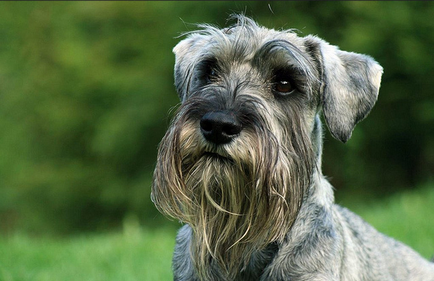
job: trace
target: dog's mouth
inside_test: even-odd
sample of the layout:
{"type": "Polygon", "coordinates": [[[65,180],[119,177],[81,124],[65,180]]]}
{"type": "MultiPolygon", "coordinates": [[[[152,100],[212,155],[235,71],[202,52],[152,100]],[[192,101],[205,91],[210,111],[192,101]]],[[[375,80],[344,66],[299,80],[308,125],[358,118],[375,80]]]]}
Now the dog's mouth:
{"type": "Polygon", "coordinates": [[[229,156],[220,154],[216,152],[212,152],[208,151],[202,154],[202,157],[205,157],[214,160],[222,161],[227,162],[225,161],[233,162],[233,161],[229,156]]]}

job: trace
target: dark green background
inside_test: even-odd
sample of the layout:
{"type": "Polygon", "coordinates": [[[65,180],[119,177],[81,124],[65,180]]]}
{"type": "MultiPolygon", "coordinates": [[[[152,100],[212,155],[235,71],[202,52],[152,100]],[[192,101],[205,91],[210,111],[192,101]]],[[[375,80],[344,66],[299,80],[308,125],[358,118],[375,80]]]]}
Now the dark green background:
{"type": "Polygon", "coordinates": [[[381,198],[404,189],[411,189],[433,179],[434,159],[434,2],[237,2],[5,2],[0,2],[0,233],[23,232],[38,234],[70,234],[82,231],[101,231],[120,227],[123,221],[134,218],[146,227],[168,223],[157,212],[150,201],[150,188],[157,147],[168,125],[170,113],[178,103],[173,84],[174,55],[171,50],[180,39],[180,33],[196,29],[194,23],[209,23],[225,27],[229,15],[234,12],[244,12],[266,27],[279,29],[296,28],[301,36],[315,34],[342,49],[371,55],[385,68],[378,102],[367,119],[358,125],[351,140],[345,146],[326,133],[323,170],[336,188],[337,201],[344,203],[381,198]]]}

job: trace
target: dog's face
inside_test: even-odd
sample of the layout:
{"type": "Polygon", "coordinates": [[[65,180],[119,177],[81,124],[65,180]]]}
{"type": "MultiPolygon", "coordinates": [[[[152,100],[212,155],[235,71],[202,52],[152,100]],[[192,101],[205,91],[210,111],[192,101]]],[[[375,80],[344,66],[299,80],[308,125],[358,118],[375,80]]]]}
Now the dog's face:
{"type": "Polygon", "coordinates": [[[232,275],[248,262],[251,253],[264,247],[270,242],[283,240],[295,219],[315,172],[319,170],[319,162],[321,151],[321,126],[318,115],[323,110],[326,122],[332,134],[344,142],[348,140],[356,123],[365,117],[376,101],[382,69],[377,63],[367,56],[341,51],[318,38],[310,36],[302,38],[289,31],[276,31],[257,26],[253,21],[241,16],[235,26],[221,30],[207,26],[200,32],[191,34],[173,49],[176,56],[175,73],[175,84],[182,103],[160,146],[152,193],[153,201],[162,212],[189,224],[194,230],[195,242],[191,245],[198,272],[208,266],[211,256],[232,275]]]}

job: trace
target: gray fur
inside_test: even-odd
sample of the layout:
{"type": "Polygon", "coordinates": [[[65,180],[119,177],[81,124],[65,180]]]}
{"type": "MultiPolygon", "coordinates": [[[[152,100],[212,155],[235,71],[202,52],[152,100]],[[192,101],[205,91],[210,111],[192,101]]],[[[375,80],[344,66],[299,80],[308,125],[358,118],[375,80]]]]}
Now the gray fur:
{"type": "Polygon", "coordinates": [[[264,28],[244,16],[237,16],[238,23],[230,28],[220,29],[204,25],[202,30],[190,34],[176,46],[175,83],[182,104],[172,124],[160,145],[152,192],[152,199],[160,211],[186,223],[178,232],[173,259],[174,281],[222,280],[321,281],[434,281],[434,265],[405,245],[378,232],[358,216],[334,203],[333,190],[321,172],[322,130],[319,115],[323,112],[328,127],[334,137],[344,142],[348,140],[356,124],[367,116],[377,99],[382,71],[381,66],[368,56],[343,51],[314,36],[299,37],[290,31],[277,31],[264,28]],[[207,112],[220,112],[216,116],[228,114],[243,127],[231,134],[231,121],[225,121],[225,140],[232,139],[227,143],[214,143],[204,136],[201,120],[207,112]],[[289,79],[296,90],[276,92],[279,74],[283,70],[284,86],[289,79]]]}

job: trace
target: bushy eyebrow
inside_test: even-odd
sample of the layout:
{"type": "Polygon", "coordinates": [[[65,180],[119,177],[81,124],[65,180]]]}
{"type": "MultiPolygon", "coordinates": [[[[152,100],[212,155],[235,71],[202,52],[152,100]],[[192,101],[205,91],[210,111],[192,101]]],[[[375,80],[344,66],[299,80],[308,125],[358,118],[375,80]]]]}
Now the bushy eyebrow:
{"type": "Polygon", "coordinates": [[[286,40],[276,39],[277,40],[268,41],[256,52],[252,62],[253,65],[261,69],[272,67],[289,67],[300,70],[302,72],[307,76],[311,76],[312,74],[313,66],[311,62],[300,49],[286,40]]]}

